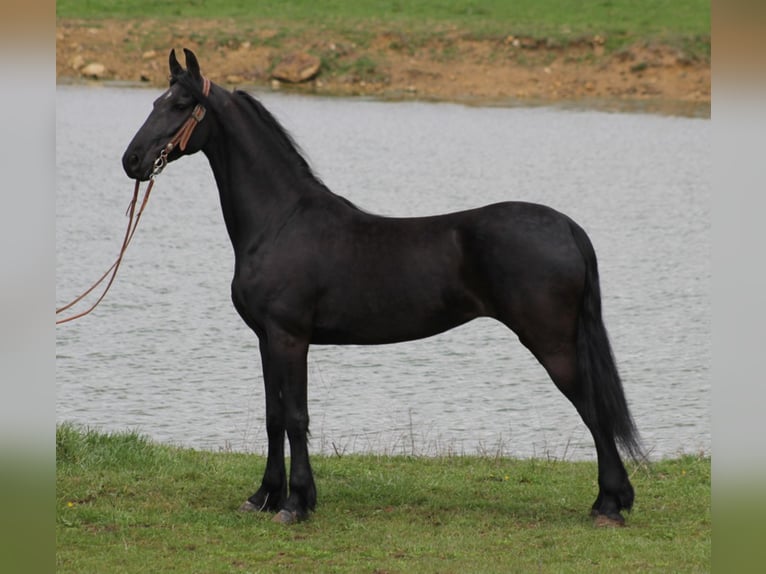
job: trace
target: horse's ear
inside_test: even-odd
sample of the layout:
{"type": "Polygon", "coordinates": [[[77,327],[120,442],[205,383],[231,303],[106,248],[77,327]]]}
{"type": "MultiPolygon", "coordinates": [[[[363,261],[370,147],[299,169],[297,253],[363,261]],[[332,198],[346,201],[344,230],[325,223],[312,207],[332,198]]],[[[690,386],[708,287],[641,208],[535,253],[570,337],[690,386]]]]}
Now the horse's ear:
{"type": "Polygon", "coordinates": [[[183,72],[183,69],[179,63],[176,57],[174,49],[171,49],[169,56],[169,68],[171,77],[177,76],[183,72]]]}
{"type": "Polygon", "coordinates": [[[186,61],[187,69],[193,77],[197,80],[201,81],[201,74],[199,64],[195,55],[190,49],[184,48],[184,50],[186,61]]]}

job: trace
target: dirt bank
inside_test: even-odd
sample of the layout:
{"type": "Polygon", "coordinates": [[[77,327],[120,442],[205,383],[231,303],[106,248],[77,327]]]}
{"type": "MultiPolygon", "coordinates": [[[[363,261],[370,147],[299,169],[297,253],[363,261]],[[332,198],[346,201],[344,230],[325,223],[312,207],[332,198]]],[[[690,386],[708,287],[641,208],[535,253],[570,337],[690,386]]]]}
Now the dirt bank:
{"type": "Polygon", "coordinates": [[[710,67],[708,59],[669,45],[638,43],[614,52],[607,52],[604,37],[582,38],[563,45],[551,39],[517,38],[476,39],[458,30],[449,29],[415,40],[400,32],[367,30],[363,41],[356,40],[353,34],[304,29],[294,35],[275,28],[244,29],[233,21],[160,22],[149,20],[131,22],[58,20],[57,25],[57,82],[68,82],[89,79],[136,82],[159,87],[167,82],[167,54],[170,48],[188,47],[196,51],[206,75],[218,83],[234,87],[270,86],[275,89],[294,89],[313,93],[477,102],[570,102],[599,101],[677,113],[710,114],[710,67]],[[293,53],[309,54],[320,66],[318,74],[305,83],[291,84],[273,79],[274,67],[293,53]]]}

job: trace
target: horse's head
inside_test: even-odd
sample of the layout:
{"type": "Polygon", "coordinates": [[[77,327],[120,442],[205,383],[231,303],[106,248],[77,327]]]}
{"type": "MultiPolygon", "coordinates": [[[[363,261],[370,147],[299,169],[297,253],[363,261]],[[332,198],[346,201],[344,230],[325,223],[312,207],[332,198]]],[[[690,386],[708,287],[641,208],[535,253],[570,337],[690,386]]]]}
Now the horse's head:
{"type": "Polygon", "coordinates": [[[211,83],[201,75],[199,65],[195,55],[189,49],[184,49],[187,67],[185,71],[177,60],[173,49],[169,54],[170,84],[168,90],[155,100],[152,111],[130,143],[122,158],[123,166],[127,175],[133,179],[145,181],[160,171],[167,162],[173,161],[183,155],[194,153],[202,148],[209,135],[212,118],[205,120],[206,111],[204,107],[207,101],[211,83]]]}

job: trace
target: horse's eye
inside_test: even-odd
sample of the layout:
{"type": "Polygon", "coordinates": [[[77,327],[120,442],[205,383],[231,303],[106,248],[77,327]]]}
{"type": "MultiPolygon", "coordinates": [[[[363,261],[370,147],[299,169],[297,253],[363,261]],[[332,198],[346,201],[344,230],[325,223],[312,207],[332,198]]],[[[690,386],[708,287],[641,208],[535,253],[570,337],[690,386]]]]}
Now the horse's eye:
{"type": "Polygon", "coordinates": [[[178,100],[173,104],[173,108],[179,110],[184,110],[190,107],[191,103],[191,101],[187,100],[178,100]]]}

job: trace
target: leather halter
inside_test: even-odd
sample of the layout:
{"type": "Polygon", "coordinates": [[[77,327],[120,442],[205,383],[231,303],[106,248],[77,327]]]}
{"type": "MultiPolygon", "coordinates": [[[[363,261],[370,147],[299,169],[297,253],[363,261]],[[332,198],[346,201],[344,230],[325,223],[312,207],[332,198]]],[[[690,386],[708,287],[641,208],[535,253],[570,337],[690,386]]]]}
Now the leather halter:
{"type": "MultiPolygon", "coordinates": [[[[184,151],[194,129],[204,118],[206,113],[206,109],[201,103],[197,103],[189,117],[162,150],[154,163],[154,167],[150,178],[152,179],[161,173],[167,164],[167,157],[172,150],[177,146],[184,151]]],[[[210,91],[211,83],[209,78],[202,76],[203,85],[202,92],[203,96],[207,97],[210,91]]]]}
{"type": "MultiPolygon", "coordinates": [[[[171,152],[177,144],[183,152],[185,149],[191,135],[196,125],[204,119],[206,112],[205,108],[202,104],[197,103],[190,116],[171,140],[166,146],[167,153],[171,152]]],[[[202,92],[205,97],[209,95],[211,83],[208,78],[203,77],[203,87],[202,92]]]]}

